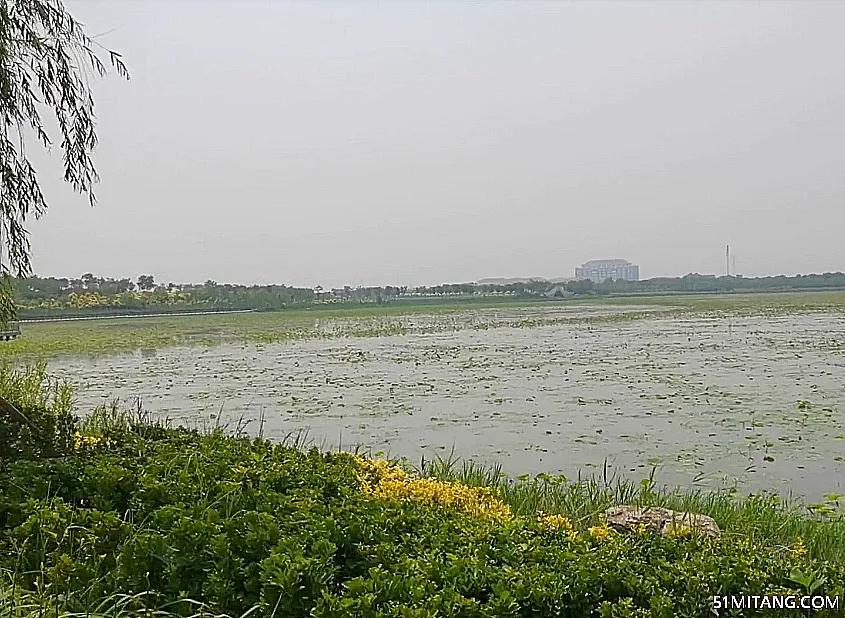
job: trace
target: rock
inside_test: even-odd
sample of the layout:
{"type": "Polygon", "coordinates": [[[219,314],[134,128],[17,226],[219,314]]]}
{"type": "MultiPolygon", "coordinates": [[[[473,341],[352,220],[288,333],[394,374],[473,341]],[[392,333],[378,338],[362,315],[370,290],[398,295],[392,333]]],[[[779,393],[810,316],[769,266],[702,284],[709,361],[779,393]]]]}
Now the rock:
{"type": "Polygon", "coordinates": [[[721,530],[712,518],[704,515],[692,513],[677,511],[659,507],[641,507],[630,505],[619,505],[605,510],[605,517],[607,525],[619,531],[631,531],[642,525],[655,532],[664,536],[680,535],[691,532],[701,534],[711,537],[721,537],[721,530]]]}

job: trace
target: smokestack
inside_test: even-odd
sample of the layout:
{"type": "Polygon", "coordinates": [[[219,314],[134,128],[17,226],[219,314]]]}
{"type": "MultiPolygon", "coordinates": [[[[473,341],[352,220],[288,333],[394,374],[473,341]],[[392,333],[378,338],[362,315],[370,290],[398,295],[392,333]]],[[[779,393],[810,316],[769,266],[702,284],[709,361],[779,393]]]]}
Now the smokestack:
{"type": "Polygon", "coordinates": [[[726,245],[726,276],[730,276],[730,249],[729,245],[726,245]]]}

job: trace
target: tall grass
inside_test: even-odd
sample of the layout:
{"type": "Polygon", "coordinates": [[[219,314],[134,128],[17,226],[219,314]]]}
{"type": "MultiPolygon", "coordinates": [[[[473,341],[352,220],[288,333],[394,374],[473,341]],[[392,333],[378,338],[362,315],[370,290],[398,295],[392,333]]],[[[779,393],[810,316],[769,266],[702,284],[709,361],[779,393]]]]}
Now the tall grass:
{"type": "Polygon", "coordinates": [[[51,377],[47,371],[47,362],[41,361],[22,367],[14,365],[8,360],[3,360],[0,364],[0,395],[21,408],[43,410],[56,415],[62,415],[70,412],[74,404],[74,390],[68,381],[51,377]]]}
{"type": "Polygon", "coordinates": [[[77,422],[72,412],[74,405],[74,394],[72,386],[66,381],[49,377],[45,362],[21,367],[4,361],[0,365],[0,395],[4,400],[0,409],[0,469],[14,459],[59,455],[70,451],[77,422]]]}
{"type": "Polygon", "coordinates": [[[516,514],[532,514],[538,511],[567,516],[581,528],[593,525],[607,508],[617,505],[655,506],[707,515],[713,518],[726,534],[758,541],[762,544],[790,546],[800,539],[813,557],[845,563],[845,516],[832,513],[825,517],[815,515],[799,502],[787,500],[771,494],[739,496],[735,490],[707,491],[679,488],[657,487],[652,476],[639,482],[609,476],[606,472],[600,476],[570,480],[565,477],[541,474],[534,477],[524,476],[514,479],[502,473],[500,466],[487,466],[449,456],[422,461],[416,471],[425,476],[494,489],[516,514]]]}

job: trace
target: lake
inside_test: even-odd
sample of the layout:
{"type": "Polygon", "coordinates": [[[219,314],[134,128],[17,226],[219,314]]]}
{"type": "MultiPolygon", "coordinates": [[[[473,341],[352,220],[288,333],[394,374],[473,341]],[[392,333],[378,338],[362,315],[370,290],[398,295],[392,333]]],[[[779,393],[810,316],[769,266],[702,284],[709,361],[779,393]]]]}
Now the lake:
{"type": "Polygon", "coordinates": [[[80,412],[115,398],[127,401],[138,396],[152,414],[195,426],[213,425],[217,417],[232,427],[241,419],[250,431],[278,440],[305,430],[318,447],[351,449],[358,445],[411,460],[453,455],[489,464],[499,463],[508,474],[549,472],[574,477],[608,472],[639,480],[655,470],[658,483],[721,487],[735,484],[744,491],[774,490],[815,501],[827,492],[842,492],[845,446],[845,313],[829,311],[728,316],[715,312],[674,312],[658,306],[568,305],[564,303],[525,308],[470,309],[458,312],[355,318],[315,318],[311,331],[321,336],[277,343],[229,342],[211,346],[158,347],[116,354],[81,355],[54,359],[50,371],[75,383],[80,412]],[[380,335],[356,336],[355,331],[371,330],[376,320],[380,335]]]}

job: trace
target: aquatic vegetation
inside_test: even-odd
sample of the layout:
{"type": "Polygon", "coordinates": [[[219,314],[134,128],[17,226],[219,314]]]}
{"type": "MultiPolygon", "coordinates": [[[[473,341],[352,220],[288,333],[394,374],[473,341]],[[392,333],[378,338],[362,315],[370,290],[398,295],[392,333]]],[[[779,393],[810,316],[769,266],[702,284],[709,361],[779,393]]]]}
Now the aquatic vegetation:
{"type": "MultiPolygon", "coordinates": [[[[614,320],[643,305],[565,303],[400,313],[394,311],[269,314],[186,318],[180,337],[202,337],[218,332],[215,345],[148,348],[142,353],[60,357],[51,360],[51,369],[75,383],[83,410],[114,398],[140,398],[159,415],[193,423],[218,412],[231,423],[243,416],[273,437],[304,426],[324,445],[360,443],[418,458],[461,443],[462,455],[505,464],[507,469],[573,474],[611,463],[614,473],[639,476],[655,466],[660,482],[710,488],[733,487],[757,492],[789,486],[801,497],[816,503],[843,465],[839,392],[844,377],[836,351],[814,345],[840,329],[841,312],[807,312],[784,296],[775,299],[786,312],[776,320],[765,314],[728,318],[700,314],[694,302],[736,302],[742,310],[742,298],[685,300],[690,308],[656,305],[650,317],[591,323],[583,319],[614,320]],[[380,335],[397,323],[408,336],[380,335]],[[266,343],[250,343],[247,338],[264,332],[266,343]],[[539,323],[533,328],[518,327],[525,318],[539,323]],[[298,339],[281,340],[284,334],[296,331],[298,339]]],[[[137,327],[142,320],[102,323],[120,345],[120,329],[137,327]]],[[[171,317],[161,323],[165,332],[180,321],[171,317]]],[[[762,295],[753,299],[759,309],[768,301],[762,295]]]]}
{"type": "MultiPolygon", "coordinates": [[[[845,292],[815,292],[811,293],[642,297],[599,297],[565,302],[531,303],[511,300],[463,305],[453,303],[316,308],[275,313],[265,312],[231,314],[168,316],[31,323],[23,324],[24,336],[0,346],[0,356],[49,357],[72,354],[109,354],[121,351],[179,346],[213,346],[225,343],[247,343],[267,344],[352,337],[365,338],[504,328],[530,329],[558,325],[608,326],[658,318],[681,318],[689,316],[714,320],[760,316],[769,318],[787,315],[821,313],[842,313],[845,309],[845,292]]],[[[828,339],[814,344],[838,347],[828,339]]]]}

